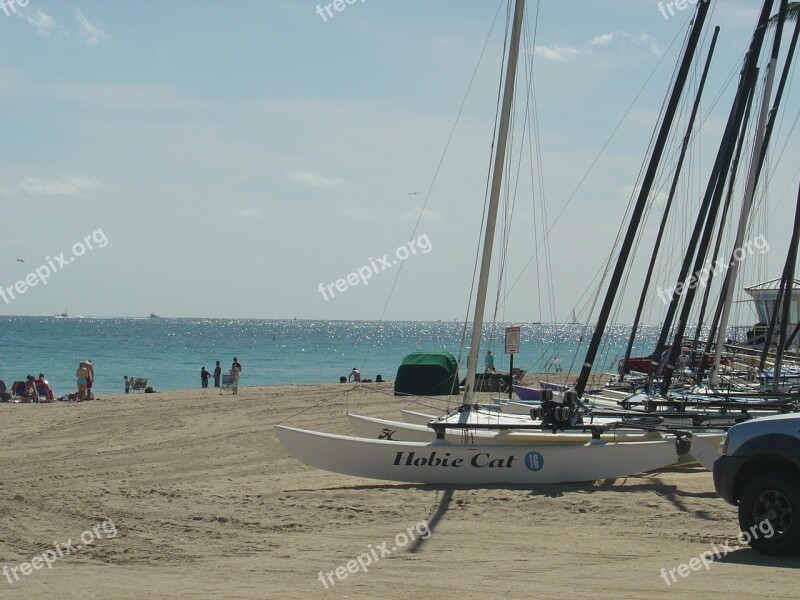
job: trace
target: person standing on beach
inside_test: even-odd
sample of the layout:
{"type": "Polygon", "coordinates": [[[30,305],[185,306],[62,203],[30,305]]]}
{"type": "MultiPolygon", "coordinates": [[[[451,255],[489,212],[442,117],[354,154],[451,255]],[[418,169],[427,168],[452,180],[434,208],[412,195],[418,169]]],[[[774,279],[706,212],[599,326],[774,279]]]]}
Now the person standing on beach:
{"type": "Polygon", "coordinates": [[[220,364],[220,361],[216,360],[216,366],[213,374],[214,378],[214,385],[215,389],[220,387],[221,370],[220,364]]]}
{"type": "Polygon", "coordinates": [[[204,365],[201,370],[201,382],[202,388],[208,388],[208,382],[211,375],[206,369],[204,365]]]}
{"type": "Polygon", "coordinates": [[[86,399],[89,400],[93,399],[92,385],[94,380],[94,370],[92,365],[91,360],[88,359],[84,362],[87,370],[86,383],[86,399]]]}
{"type": "Polygon", "coordinates": [[[232,394],[238,394],[238,386],[240,375],[242,368],[241,364],[238,362],[238,358],[234,355],[232,365],[230,373],[231,375],[232,381],[231,385],[232,389],[232,394]]]}
{"type": "Polygon", "coordinates": [[[485,359],[485,373],[492,373],[496,372],[494,361],[494,357],[492,354],[491,350],[487,350],[487,353],[485,359]]]}
{"type": "Polygon", "coordinates": [[[124,376],[124,390],[126,394],[130,393],[130,388],[132,384],[131,380],[128,376],[124,376]]]}
{"type": "Polygon", "coordinates": [[[77,370],[76,371],[76,377],[78,388],[77,397],[77,401],[82,401],[85,399],[87,387],[87,380],[88,370],[86,366],[84,361],[81,361],[77,370]]]}

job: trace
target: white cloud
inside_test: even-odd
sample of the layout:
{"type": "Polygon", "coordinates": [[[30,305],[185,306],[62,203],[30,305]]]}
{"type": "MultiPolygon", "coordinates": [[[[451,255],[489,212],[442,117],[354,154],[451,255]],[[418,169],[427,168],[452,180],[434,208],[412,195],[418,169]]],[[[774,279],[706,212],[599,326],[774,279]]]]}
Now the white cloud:
{"type": "Polygon", "coordinates": [[[542,45],[537,45],[534,50],[534,54],[542,57],[547,60],[551,60],[566,61],[578,55],[581,52],[576,48],[571,46],[561,45],[546,46],[542,45]]]}
{"type": "Polygon", "coordinates": [[[93,47],[98,45],[99,41],[105,41],[109,37],[102,25],[98,23],[94,24],[89,21],[81,12],[82,11],[76,9],[76,18],[79,24],[79,36],[87,46],[93,47]]]}
{"type": "Polygon", "coordinates": [[[595,37],[590,43],[590,45],[595,45],[606,46],[610,44],[613,40],[615,33],[611,33],[603,34],[595,37]]]}
{"type": "Polygon", "coordinates": [[[63,196],[72,197],[80,195],[86,190],[103,188],[103,183],[94,176],[64,176],[59,180],[35,177],[27,177],[22,179],[15,188],[9,189],[0,187],[0,196],[63,196]]]}
{"type": "Polygon", "coordinates": [[[318,173],[315,174],[302,172],[296,172],[293,176],[294,179],[315,187],[331,187],[343,185],[347,182],[346,181],[337,177],[330,178],[318,173]]]}
{"type": "Polygon", "coordinates": [[[534,55],[539,56],[548,61],[559,61],[566,62],[580,55],[592,54],[594,48],[606,48],[614,46],[624,47],[630,43],[646,47],[648,51],[657,56],[661,56],[663,52],[654,38],[648,34],[640,33],[636,35],[620,31],[616,31],[598,35],[591,39],[586,46],[578,47],[560,44],[544,45],[537,45],[534,49],[534,55]]]}
{"type": "Polygon", "coordinates": [[[621,31],[617,31],[599,35],[592,39],[589,44],[594,47],[606,47],[611,46],[615,42],[624,47],[628,41],[645,46],[653,54],[657,56],[662,56],[663,52],[654,38],[648,34],[640,33],[636,35],[621,31]]]}
{"type": "Polygon", "coordinates": [[[55,27],[55,23],[53,17],[41,11],[37,11],[34,15],[26,14],[24,16],[26,22],[35,27],[39,35],[45,36],[49,36],[51,32],[55,27]]]}

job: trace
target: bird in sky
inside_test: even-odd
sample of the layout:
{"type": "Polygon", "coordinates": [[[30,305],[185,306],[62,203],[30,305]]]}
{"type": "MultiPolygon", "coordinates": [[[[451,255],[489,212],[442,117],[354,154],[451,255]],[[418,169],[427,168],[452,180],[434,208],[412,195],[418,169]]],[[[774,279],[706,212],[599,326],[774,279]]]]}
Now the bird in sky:
{"type": "Polygon", "coordinates": [[[17,258],[17,260],[16,258],[17,262],[21,262],[24,263],[25,261],[21,258],[17,258]]]}

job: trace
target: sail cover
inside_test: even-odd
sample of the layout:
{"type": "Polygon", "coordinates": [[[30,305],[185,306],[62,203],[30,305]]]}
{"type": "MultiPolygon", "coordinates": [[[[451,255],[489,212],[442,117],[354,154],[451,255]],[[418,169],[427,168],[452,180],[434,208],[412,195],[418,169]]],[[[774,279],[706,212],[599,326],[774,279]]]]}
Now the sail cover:
{"type": "Polygon", "coordinates": [[[404,357],[398,370],[395,382],[394,390],[395,396],[410,395],[434,396],[445,395],[459,395],[458,366],[455,358],[450,352],[415,352],[404,357]]]}

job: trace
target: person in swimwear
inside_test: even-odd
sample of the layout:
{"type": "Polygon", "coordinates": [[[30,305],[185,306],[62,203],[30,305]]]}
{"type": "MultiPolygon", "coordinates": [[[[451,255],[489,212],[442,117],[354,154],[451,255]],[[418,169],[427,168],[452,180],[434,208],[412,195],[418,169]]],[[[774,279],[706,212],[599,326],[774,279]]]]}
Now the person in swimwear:
{"type": "Polygon", "coordinates": [[[81,361],[77,370],[76,371],[76,376],[78,388],[77,401],[83,401],[85,398],[87,387],[87,379],[89,371],[86,366],[85,362],[81,361]]]}

